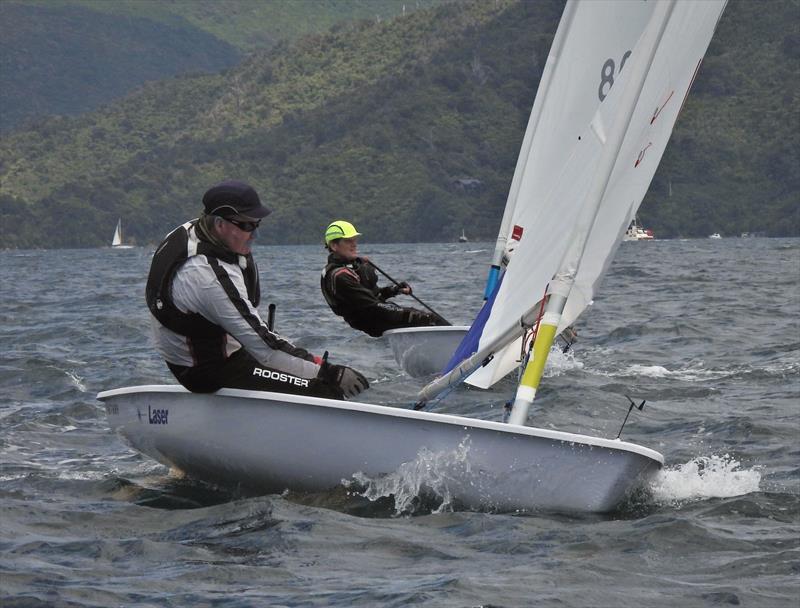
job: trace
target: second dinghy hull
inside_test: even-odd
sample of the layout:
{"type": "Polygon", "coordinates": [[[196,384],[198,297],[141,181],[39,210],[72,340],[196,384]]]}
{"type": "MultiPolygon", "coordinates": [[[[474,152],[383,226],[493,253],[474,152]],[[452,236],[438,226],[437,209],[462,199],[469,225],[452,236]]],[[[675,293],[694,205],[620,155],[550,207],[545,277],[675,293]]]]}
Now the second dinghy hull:
{"type": "Polygon", "coordinates": [[[469,326],[435,326],[431,327],[413,327],[389,330],[383,334],[390,344],[396,361],[407,374],[412,377],[423,377],[441,373],[469,329],[469,326]]]}
{"type": "Polygon", "coordinates": [[[424,459],[436,459],[439,483],[444,477],[448,493],[464,508],[506,511],[539,509],[572,512],[602,512],[615,509],[633,489],[645,483],[664,465],[661,454],[639,445],[619,441],[427,412],[274,393],[226,389],[213,394],[193,394],[178,386],[139,386],[103,392],[97,396],[104,403],[111,427],[137,450],[192,477],[226,485],[238,485],[260,491],[325,491],[352,480],[359,472],[374,480],[424,459]]]}

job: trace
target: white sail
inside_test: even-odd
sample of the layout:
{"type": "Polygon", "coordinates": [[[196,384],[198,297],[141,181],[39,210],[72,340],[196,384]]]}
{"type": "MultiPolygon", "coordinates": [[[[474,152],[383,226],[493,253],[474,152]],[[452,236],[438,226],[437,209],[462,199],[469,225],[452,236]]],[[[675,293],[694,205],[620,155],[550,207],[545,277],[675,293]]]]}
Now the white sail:
{"type": "Polygon", "coordinates": [[[115,249],[132,249],[134,245],[123,244],[123,240],[121,224],[121,219],[119,219],[116,226],[114,234],[112,240],[111,247],[115,249]]]}
{"type": "Polygon", "coordinates": [[[630,212],[636,213],[647,191],[665,150],[678,115],[696,75],[717,24],[726,4],[726,0],[707,0],[703,2],[678,2],[673,11],[649,71],[627,133],[623,141],[611,178],[589,237],[560,325],[562,329],[574,322],[591,302],[598,285],[609,266],[626,228],[630,212]]]}
{"type": "MultiPolygon", "coordinates": [[[[618,1],[602,0],[587,2],[568,0],[545,64],[516,165],[495,247],[484,296],[489,297],[501,275],[501,268],[522,239],[544,243],[548,237],[557,241],[565,239],[564,231],[558,222],[559,208],[547,209],[544,203],[582,130],[588,124],[609,91],[613,78],[624,64],[653,11],[654,3],[643,0],[618,1]],[[608,61],[605,81],[601,76],[602,69],[608,61]]],[[[475,372],[466,382],[485,389],[517,366],[522,347],[520,339],[496,355],[491,364],[475,372]]],[[[415,359],[422,349],[418,347],[398,358],[408,374],[410,368],[404,364],[415,359]]],[[[475,343],[474,333],[481,331],[473,327],[460,351],[470,351],[475,343]]],[[[560,259],[559,249],[542,247],[542,255],[556,261],[560,259]]],[[[386,334],[396,354],[399,346],[395,345],[397,330],[386,334]]],[[[403,344],[407,349],[410,336],[418,331],[404,331],[403,344]]],[[[442,352],[436,361],[451,361],[450,353],[442,352]]],[[[441,371],[443,366],[426,370],[428,374],[441,371]]],[[[502,315],[503,302],[496,302],[501,309],[495,312],[502,315]]],[[[428,345],[430,340],[420,336],[428,345]]]]}
{"type": "Polygon", "coordinates": [[[113,247],[117,247],[122,245],[122,236],[121,223],[121,219],[119,219],[116,226],[111,245],[113,247]]]}
{"type": "Polygon", "coordinates": [[[552,44],[537,92],[511,184],[492,262],[498,268],[512,236],[537,238],[541,232],[536,221],[543,210],[542,203],[552,187],[553,180],[571,153],[575,140],[594,114],[613,83],[598,78],[597,57],[605,57],[614,63],[613,71],[618,71],[624,63],[652,13],[653,3],[646,0],[617,1],[613,0],[598,0],[591,2],[568,0],[552,44]]]}
{"type": "MultiPolygon", "coordinates": [[[[566,79],[573,82],[572,89],[566,84],[560,95],[588,95],[587,85],[581,92],[574,70],[583,69],[583,77],[590,77],[598,111],[590,121],[580,117],[581,124],[565,131],[559,147],[559,133],[553,131],[542,147],[534,140],[520,182],[520,197],[538,197],[520,212],[520,221],[526,222],[525,233],[506,270],[506,274],[479,341],[478,352],[490,351],[496,354],[491,363],[470,376],[469,383],[487,388],[516,367],[520,346],[514,343],[503,352],[500,346],[521,333],[518,320],[529,313],[556,272],[571,263],[576,274],[558,330],[570,325],[588,306],[622,236],[631,214],[637,210],[660,160],[680,108],[726,2],[722,0],[704,2],[679,2],[672,12],[644,82],[628,128],[627,122],[617,159],[605,185],[593,225],[582,228],[583,234],[576,234],[574,227],[587,217],[584,204],[594,181],[594,172],[609,130],[615,128],[613,100],[620,92],[604,86],[625,81],[626,72],[618,70],[621,63],[597,49],[578,66],[563,62],[566,79]],[[570,150],[560,167],[549,164],[548,149],[560,150],[568,145],[570,150]],[[578,241],[584,244],[577,259],[568,260],[569,249],[578,241]],[[549,168],[543,173],[537,168],[540,163],[549,168]]],[[[616,2],[601,4],[610,11],[616,11],[617,24],[638,23],[637,39],[641,39],[656,3],[616,2]],[[643,21],[623,17],[630,10],[643,21]]],[[[612,39],[600,29],[593,30],[589,21],[576,31],[590,38],[612,39]]],[[[553,103],[554,121],[559,122],[558,109],[569,105],[553,103]]],[[[602,3],[589,2],[578,5],[588,10],[602,3]]],[[[581,21],[574,16],[568,38],[581,21]]],[[[635,53],[636,39],[631,46],[635,53]]]]}
{"type": "MultiPolygon", "coordinates": [[[[525,242],[537,244],[537,256],[526,263],[539,266],[552,276],[555,266],[563,255],[571,218],[576,211],[578,201],[551,200],[546,204],[579,138],[610,90],[652,15],[654,3],[645,0],[580,2],[571,0],[566,5],[553,42],[525,135],[512,182],[497,247],[505,246],[515,226],[525,242]]],[[[469,384],[483,388],[489,387],[517,366],[521,349],[521,340],[517,340],[503,351],[496,353],[492,363],[478,370],[467,380],[469,384]]],[[[493,315],[505,316],[507,306],[511,312],[519,307],[498,296],[493,308],[493,315]]],[[[495,338],[496,334],[484,332],[479,345],[484,345],[495,338]]],[[[524,294],[524,305],[529,305],[529,294],[524,294]]],[[[518,319],[522,314],[508,312],[518,319]]],[[[538,297],[545,295],[542,287],[538,297]]],[[[513,257],[521,257],[518,250],[513,257]]]]}

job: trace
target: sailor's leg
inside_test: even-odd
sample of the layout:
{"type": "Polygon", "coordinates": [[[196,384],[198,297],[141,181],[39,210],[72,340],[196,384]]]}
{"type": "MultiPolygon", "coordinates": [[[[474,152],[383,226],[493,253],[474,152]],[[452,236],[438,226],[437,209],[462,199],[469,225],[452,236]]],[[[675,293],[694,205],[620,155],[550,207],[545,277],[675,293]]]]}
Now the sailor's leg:
{"type": "Polygon", "coordinates": [[[217,373],[220,382],[223,387],[263,391],[269,391],[329,398],[342,399],[341,390],[324,383],[317,379],[307,379],[264,366],[242,349],[232,355],[222,366],[217,373]]]}

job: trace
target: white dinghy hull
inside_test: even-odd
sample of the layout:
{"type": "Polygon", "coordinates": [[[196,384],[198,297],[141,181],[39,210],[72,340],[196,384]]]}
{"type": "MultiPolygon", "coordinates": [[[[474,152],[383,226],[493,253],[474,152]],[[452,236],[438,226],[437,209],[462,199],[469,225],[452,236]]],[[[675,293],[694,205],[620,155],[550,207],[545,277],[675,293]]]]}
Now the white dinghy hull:
{"type": "Polygon", "coordinates": [[[573,512],[603,512],[615,509],[633,489],[645,483],[663,466],[663,456],[653,450],[626,442],[461,417],[367,404],[225,388],[214,394],[193,394],[178,386],[138,386],[102,392],[97,398],[104,403],[111,427],[134,448],[164,464],[199,479],[265,491],[324,491],[335,487],[359,472],[373,479],[399,471],[404,464],[431,454],[446,464],[447,488],[453,498],[466,508],[498,510],[551,510],[573,512]]]}
{"type": "Polygon", "coordinates": [[[413,327],[389,330],[385,331],[383,335],[388,341],[392,349],[396,361],[407,374],[412,377],[423,377],[441,373],[466,334],[470,326],[434,326],[432,327],[413,327]]]}

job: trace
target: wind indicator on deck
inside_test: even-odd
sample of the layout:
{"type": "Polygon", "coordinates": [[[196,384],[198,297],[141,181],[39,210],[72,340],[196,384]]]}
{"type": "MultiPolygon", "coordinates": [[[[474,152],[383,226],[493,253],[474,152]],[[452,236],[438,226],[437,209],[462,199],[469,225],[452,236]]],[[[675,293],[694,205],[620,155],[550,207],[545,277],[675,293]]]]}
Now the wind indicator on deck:
{"type": "Polygon", "coordinates": [[[633,408],[636,407],[640,411],[642,411],[647,400],[642,400],[640,404],[637,405],[628,395],[624,395],[630,401],[630,406],[620,429],[615,439],[619,439],[621,435],[623,429],[633,408]]]}

